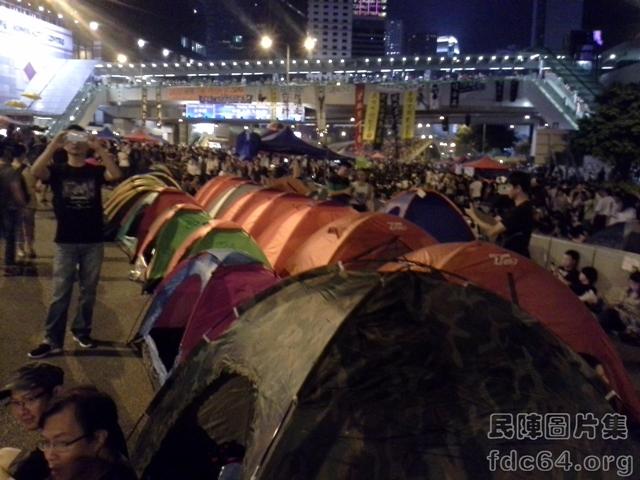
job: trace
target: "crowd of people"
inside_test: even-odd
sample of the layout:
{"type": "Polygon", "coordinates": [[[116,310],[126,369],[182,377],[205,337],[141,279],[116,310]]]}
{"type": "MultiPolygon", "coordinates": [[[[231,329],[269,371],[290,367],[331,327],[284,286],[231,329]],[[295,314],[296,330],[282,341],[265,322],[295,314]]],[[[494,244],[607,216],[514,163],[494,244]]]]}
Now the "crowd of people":
{"type": "MultiPolygon", "coordinates": [[[[34,246],[35,212],[39,202],[47,202],[46,188],[51,189],[53,209],[57,220],[53,266],[53,291],[41,343],[28,353],[29,358],[40,359],[62,350],[73,283],[80,285],[79,308],[71,324],[72,337],[81,349],[93,349],[92,319],[104,250],[102,188],[126,177],[145,172],[155,164],[163,164],[171,170],[187,192],[195,193],[206,181],[220,175],[240,176],[266,185],[282,177],[293,177],[307,184],[318,198],[327,198],[362,211],[372,211],[399,192],[415,189],[436,189],[465,211],[483,236],[527,257],[529,240],[534,229],[580,242],[591,234],[612,225],[637,221],[637,199],[626,193],[608,189],[601,178],[566,178],[553,171],[512,171],[506,179],[493,175],[486,177],[453,173],[449,167],[391,161],[370,162],[355,169],[349,160],[315,160],[304,156],[259,154],[253,160],[241,160],[228,151],[216,151],[201,147],[99,141],[79,126],[73,126],[48,142],[19,133],[3,140],[0,161],[0,210],[5,248],[5,276],[24,274],[24,263],[36,256],[34,246]]],[[[39,430],[42,439],[37,448],[0,449],[0,478],[69,480],[76,479],[136,479],[128,461],[128,453],[114,400],[93,386],[65,388],[63,370],[47,363],[30,363],[16,371],[2,390],[17,421],[27,430],[39,430]]],[[[598,318],[606,330],[640,341],[640,272],[632,272],[624,299],[608,306],[597,293],[598,272],[592,267],[580,267],[580,254],[572,248],[565,253],[561,265],[553,266],[553,274],[573,291],[598,318]]]]}

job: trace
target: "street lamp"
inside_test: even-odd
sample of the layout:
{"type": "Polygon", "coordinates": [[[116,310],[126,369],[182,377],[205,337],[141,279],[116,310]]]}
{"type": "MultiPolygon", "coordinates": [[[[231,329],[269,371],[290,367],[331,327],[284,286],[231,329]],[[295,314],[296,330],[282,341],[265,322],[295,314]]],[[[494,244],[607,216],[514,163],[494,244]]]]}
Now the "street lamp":
{"type": "Polygon", "coordinates": [[[270,36],[266,35],[261,36],[260,44],[261,48],[265,50],[269,50],[272,48],[273,44],[273,40],[270,36]]]}
{"type": "Polygon", "coordinates": [[[314,50],[316,46],[317,40],[315,37],[307,36],[304,41],[303,45],[309,54],[314,50]]]}
{"type": "MultiPolygon", "coordinates": [[[[260,40],[260,47],[264,50],[270,50],[273,46],[273,39],[268,35],[263,35],[260,40]]],[[[288,85],[290,78],[290,66],[291,62],[290,57],[290,45],[285,43],[286,47],[286,82],[288,85]]],[[[310,53],[315,47],[317,39],[310,37],[306,37],[303,44],[304,48],[310,53]]]]}
{"type": "Polygon", "coordinates": [[[95,21],[91,21],[89,24],[89,27],[91,31],[97,31],[99,27],[99,23],[95,21]]]}
{"type": "Polygon", "coordinates": [[[116,59],[119,64],[123,64],[127,62],[128,59],[127,56],[121,53],[118,53],[116,59]]]}
{"type": "Polygon", "coordinates": [[[147,42],[143,39],[141,38],[137,40],[137,44],[140,49],[144,48],[147,42]]]}
{"type": "Polygon", "coordinates": [[[162,51],[163,58],[164,56],[165,58],[169,56],[171,52],[170,51],[169,49],[164,48],[162,51]]]}

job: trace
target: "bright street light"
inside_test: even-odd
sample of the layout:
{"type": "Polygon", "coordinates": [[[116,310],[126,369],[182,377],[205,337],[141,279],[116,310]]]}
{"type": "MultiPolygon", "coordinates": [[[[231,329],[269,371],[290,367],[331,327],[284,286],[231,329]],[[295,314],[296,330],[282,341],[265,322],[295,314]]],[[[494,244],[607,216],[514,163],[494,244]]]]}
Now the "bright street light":
{"type": "Polygon", "coordinates": [[[89,27],[91,31],[97,31],[99,27],[99,23],[95,21],[91,21],[89,24],[89,27]]]}
{"type": "Polygon", "coordinates": [[[169,56],[171,52],[170,51],[169,49],[164,48],[162,51],[163,58],[164,56],[165,58],[169,56]]]}
{"type": "Polygon", "coordinates": [[[270,50],[273,45],[273,41],[271,37],[267,35],[261,36],[260,45],[264,50],[270,50]]]}
{"type": "Polygon", "coordinates": [[[147,42],[143,39],[141,38],[137,40],[137,44],[140,49],[144,48],[147,42]]]}
{"type": "Polygon", "coordinates": [[[313,51],[316,47],[317,39],[313,37],[307,36],[305,39],[303,44],[305,49],[309,52],[313,51]]]}
{"type": "Polygon", "coordinates": [[[119,53],[116,58],[117,62],[121,64],[123,64],[127,62],[127,56],[121,53],[119,53]]]}

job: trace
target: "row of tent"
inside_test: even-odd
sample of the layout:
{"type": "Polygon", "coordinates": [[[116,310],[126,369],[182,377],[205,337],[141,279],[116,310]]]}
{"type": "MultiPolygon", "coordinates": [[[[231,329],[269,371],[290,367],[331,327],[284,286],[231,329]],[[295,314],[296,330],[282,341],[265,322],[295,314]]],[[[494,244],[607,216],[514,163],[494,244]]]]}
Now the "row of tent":
{"type": "MultiPolygon", "coordinates": [[[[329,202],[316,202],[295,193],[264,188],[238,178],[220,177],[206,184],[193,198],[180,191],[162,171],[121,184],[108,203],[106,212],[109,225],[153,297],[130,339],[141,348],[160,389],[134,434],[136,467],[143,478],[216,478],[218,467],[210,461],[231,444],[242,448],[244,478],[494,478],[486,469],[486,456],[496,445],[487,436],[492,413],[613,413],[607,394],[614,389],[631,421],[640,422],[640,403],[617,352],[593,316],[565,285],[528,259],[476,240],[461,214],[447,199],[433,192],[406,192],[388,202],[384,212],[363,214],[329,202]],[[585,361],[604,366],[605,384],[585,361]]],[[[622,453],[619,443],[581,438],[551,446],[579,454],[622,453]]],[[[498,446],[523,453],[541,450],[541,444],[506,439],[498,446]]],[[[624,448],[636,451],[636,443],[629,441],[624,448]]]]}

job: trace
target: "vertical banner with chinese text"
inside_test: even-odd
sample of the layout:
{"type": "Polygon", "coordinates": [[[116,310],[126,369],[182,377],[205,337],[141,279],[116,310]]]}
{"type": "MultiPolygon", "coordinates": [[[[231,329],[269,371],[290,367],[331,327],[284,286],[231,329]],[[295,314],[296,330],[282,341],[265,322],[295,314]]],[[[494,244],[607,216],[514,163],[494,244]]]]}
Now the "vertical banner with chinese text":
{"type": "Polygon", "coordinates": [[[361,152],[363,147],[363,131],[364,109],[365,84],[357,84],[355,90],[355,152],[361,152]]]}
{"type": "Polygon", "coordinates": [[[380,93],[379,104],[379,111],[377,120],[375,133],[374,148],[378,150],[382,148],[384,142],[386,117],[388,112],[387,105],[387,101],[390,94],[384,93],[380,93]]]}
{"type": "Polygon", "coordinates": [[[403,140],[410,140],[414,138],[415,134],[415,123],[418,94],[415,90],[408,90],[404,92],[403,110],[401,132],[401,136],[403,140]]]}
{"type": "Polygon", "coordinates": [[[372,92],[369,97],[366,109],[363,136],[363,142],[373,142],[375,139],[376,129],[380,106],[380,92],[372,92]]]}

